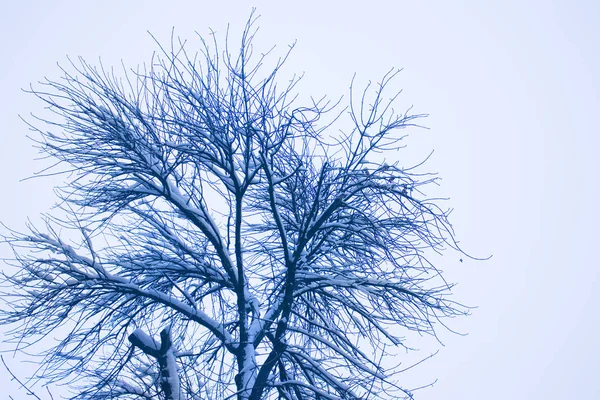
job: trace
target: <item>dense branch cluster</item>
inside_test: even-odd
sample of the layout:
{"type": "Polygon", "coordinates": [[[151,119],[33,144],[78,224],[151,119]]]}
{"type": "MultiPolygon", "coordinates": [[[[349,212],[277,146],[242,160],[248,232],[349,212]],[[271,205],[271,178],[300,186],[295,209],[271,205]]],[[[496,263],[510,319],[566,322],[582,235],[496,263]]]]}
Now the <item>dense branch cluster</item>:
{"type": "Polygon", "coordinates": [[[398,398],[411,395],[398,384],[393,368],[385,366],[386,349],[404,345],[402,328],[432,335],[438,318],[464,314],[466,309],[448,299],[449,287],[427,260],[425,252],[455,245],[446,212],[419,189],[435,180],[394,163],[384,164],[382,152],[398,150],[402,129],[412,125],[419,115],[396,114],[383,91],[397,73],[390,73],[374,88],[374,101],[365,100],[370,88],[338,116],[350,115],[352,128],[337,134],[322,120],[336,108],[323,100],[301,107],[293,95],[297,78],[280,89],[275,80],[285,58],[264,74],[265,55],[253,55],[252,39],[255,32],[252,19],[246,28],[236,58],[202,41],[204,51],[190,56],[182,44],[161,50],[149,67],[126,73],[123,78],[81,61],[59,81],[46,81],[44,90],[34,91],[57,117],[42,120],[50,129],[37,129],[41,151],[58,162],[52,171],[69,173],[67,185],[59,190],[63,212],[60,217],[47,217],[44,229],[31,226],[30,233],[7,232],[5,238],[16,256],[3,275],[3,306],[0,323],[13,326],[10,336],[23,350],[45,348],[38,375],[49,381],[70,381],[80,399],[324,399],[398,398]],[[44,338],[59,338],[48,348],[44,338]]]}

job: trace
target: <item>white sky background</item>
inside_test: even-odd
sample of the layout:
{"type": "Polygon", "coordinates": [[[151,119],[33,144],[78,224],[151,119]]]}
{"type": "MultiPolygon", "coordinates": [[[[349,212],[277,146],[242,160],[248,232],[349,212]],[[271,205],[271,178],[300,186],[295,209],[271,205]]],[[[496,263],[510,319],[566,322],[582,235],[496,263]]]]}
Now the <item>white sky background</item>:
{"type": "MultiPolygon", "coordinates": [[[[351,77],[356,71],[359,84],[378,79],[391,67],[405,68],[396,83],[405,90],[398,103],[400,107],[415,106],[414,112],[431,114],[424,123],[430,130],[413,130],[401,159],[419,160],[435,149],[435,153],[423,170],[439,172],[443,179],[441,193],[449,197],[453,223],[462,246],[474,256],[494,255],[490,262],[458,261],[459,254],[448,253],[439,264],[449,281],[458,282],[454,298],[477,307],[471,317],[451,321],[451,327],[469,335],[464,337],[440,332],[445,345],[437,356],[405,375],[407,388],[438,379],[434,387],[418,392],[417,399],[600,399],[598,380],[600,352],[597,336],[600,318],[597,288],[600,274],[595,250],[599,217],[595,201],[598,195],[597,120],[600,109],[600,39],[600,6],[593,1],[380,1],[332,2],[307,0],[289,5],[282,1],[254,1],[261,16],[256,46],[265,50],[275,43],[281,53],[295,39],[299,40],[288,66],[307,75],[302,87],[314,95],[346,96],[351,77]]],[[[100,55],[105,65],[118,65],[121,59],[130,67],[149,60],[155,46],[146,30],[166,41],[173,26],[180,35],[194,41],[193,30],[206,34],[209,26],[223,34],[228,21],[236,31],[244,25],[252,4],[239,1],[21,1],[3,3],[0,15],[0,88],[0,221],[20,229],[27,217],[35,218],[53,204],[53,179],[18,182],[43,165],[32,161],[36,155],[25,135],[29,132],[17,115],[41,110],[41,102],[19,90],[45,77],[60,78],[56,62],[66,63],[66,55],[81,56],[94,65],[100,55]]],[[[0,375],[1,398],[10,393],[16,398],[24,397],[2,369],[0,375]]],[[[424,357],[436,349],[434,341],[412,343],[424,357]]],[[[15,372],[24,375],[32,368],[12,363],[15,372]]]]}

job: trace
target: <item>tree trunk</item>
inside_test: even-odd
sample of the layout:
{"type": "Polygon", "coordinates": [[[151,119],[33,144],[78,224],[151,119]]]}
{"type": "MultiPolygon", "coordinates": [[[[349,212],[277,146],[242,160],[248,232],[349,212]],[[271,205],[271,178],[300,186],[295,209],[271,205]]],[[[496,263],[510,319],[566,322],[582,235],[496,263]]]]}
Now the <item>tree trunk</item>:
{"type": "Polygon", "coordinates": [[[156,343],[154,339],[149,336],[140,329],[138,329],[129,336],[129,341],[135,346],[139,348],[146,354],[156,359],[159,365],[160,375],[160,385],[166,400],[181,400],[180,383],[177,368],[175,353],[172,342],[169,328],[165,328],[160,332],[161,341],[160,346],[156,343]]]}

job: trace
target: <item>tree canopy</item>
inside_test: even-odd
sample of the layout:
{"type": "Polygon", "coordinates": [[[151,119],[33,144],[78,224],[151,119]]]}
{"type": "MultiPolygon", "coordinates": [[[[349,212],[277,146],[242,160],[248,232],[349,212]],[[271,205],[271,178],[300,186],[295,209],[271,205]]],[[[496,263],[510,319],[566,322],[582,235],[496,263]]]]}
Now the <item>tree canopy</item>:
{"type": "Polygon", "coordinates": [[[278,84],[279,73],[290,52],[270,64],[272,53],[258,53],[252,45],[256,30],[253,16],[244,30],[239,48],[232,53],[230,42],[222,52],[215,37],[210,43],[200,38],[200,50],[191,54],[184,43],[175,40],[159,51],[148,65],[119,73],[79,60],[68,65],[61,80],[48,80],[32,91],[55,115],[30,122],[40,151],[54,162],[45,174],[64,174],[66,183],[57,190],[59,210],[26,233],[5,229],[4,237],[15,253],[2,274],[3,300],[0,323],[12,329],[7,336],[18,350],[44,349],[36,375],[46,382],[68,382],[77,399],[361,399],[413,397],[398,376],[392,349],[406,347],[403,337],[406,330],[433,335],[442,318],[466,314],[468,309],[450,299],[451,287],[427,258],[428,252],[457,247],[447,212],[438,200],[428,198],[422,188],[436,183],[436,177],[385,159],[399,150],[406,130],[424,116],[394,110],[398,94],[385,91],[399,71],[390,71],[382,80],[357,93],[352,83],[347,107],[320,98],[301,105],[295,92],[298,77],[278,84]],[[334,130],[336,121],[347,119],[349,129],[334,130]]]}

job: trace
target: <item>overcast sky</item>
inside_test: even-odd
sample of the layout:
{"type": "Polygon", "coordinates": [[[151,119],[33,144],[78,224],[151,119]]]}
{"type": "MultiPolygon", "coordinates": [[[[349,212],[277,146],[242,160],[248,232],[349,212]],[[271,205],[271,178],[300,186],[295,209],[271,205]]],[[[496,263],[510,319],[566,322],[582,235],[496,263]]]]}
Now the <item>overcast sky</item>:
{"type": "MultiPolygon", "coordinates": [[[[193,39],[194,30],[206,35],[209,27],[222,34],[229,22],[234,30],[244,25],[253,4],[258,7],[260,30],[255,43],[264,50],[275,44],[282,53],[288,44],[298,41],[288,66],[307,75],[302,88],[312,95],[346,96],[354,72],[361,83],[378,79],[391,67],[404,68],[396,84],[405,89],[397,104],[431,116],[423,123],[431,129],[412,131],[403,155],[409,163],[435,151],[425,170],[439,172],[443,180],[439,192],[448,197],[457,236],[466,251],[476,256],[494,255],[488,262],[459,261],[459,255],[450,253],[438,263],[451,282],[456,282],[455,299],[477,307],[470,317],[452,321],[449,327],[469,334],[464,337],[441,331],[443,347],[428,338],[412,343],[424,357],[439,348],[440,354],[405,375],[407,388],[438,380],[433,387],[418,392],[418,400],[581,399],[600,398],[599,298],[596,294],[600,274],[595,249],[598,244],[598,119],[600,115],[600,4],[594,1],[448,1],[312,1],[239,1],[20,1],[4,2],[0,16],[0,88],[0,221],[20,229],[28,217],[34,219],[53,204],[53,179],[18,182],[38,169],[26,126],[17,117],[42,108],[38,100],[20,91],[45,77],[60,78],[56,63],[66,64],[66,56],[81,56],[93,64],[101,57],[105,66],[147,62],[156,46],[146,31],[152,31],[160,41],[168,39],[173,26],[179,35],[193,39]]],[[[4,370],[0,370],[1,396],[23,397],[4,370]]],[[[15,372],[25,375],[31,368],[12,362],[15,372]]]]}

